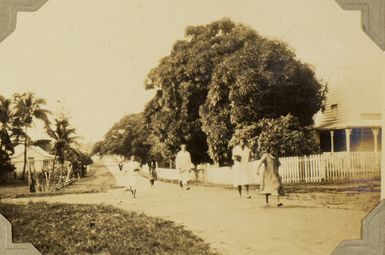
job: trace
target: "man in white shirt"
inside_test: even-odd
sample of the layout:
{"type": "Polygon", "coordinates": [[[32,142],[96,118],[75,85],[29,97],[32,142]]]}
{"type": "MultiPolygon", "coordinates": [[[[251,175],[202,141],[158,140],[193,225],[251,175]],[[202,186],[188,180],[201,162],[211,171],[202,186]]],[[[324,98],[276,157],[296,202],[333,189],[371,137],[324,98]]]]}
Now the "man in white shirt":
{"type": "Polygon", "coordinates": [[[184,184],[186,186],[186,190],[190,189],[188,182],[189,182],[189,173],[194,166],[191,161],[191,157],[189,152],[186,150],[186,146],[187,145],[183,144],[181,146],[181,150],[177,153],[176,158],[176,168],[179,172],[180,176],[179,183],[181,188],[183,188],[184,184]]]}

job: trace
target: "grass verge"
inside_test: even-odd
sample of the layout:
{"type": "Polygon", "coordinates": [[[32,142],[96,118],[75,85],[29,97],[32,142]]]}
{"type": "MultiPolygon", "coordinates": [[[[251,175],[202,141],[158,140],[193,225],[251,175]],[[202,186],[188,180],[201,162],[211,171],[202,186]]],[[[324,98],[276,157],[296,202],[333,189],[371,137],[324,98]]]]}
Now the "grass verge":
{"type": "Polygon", "coordinates": [[[132,212],[128,212],[108,206],[35,203],[31,203],[24,205],[8,204],[0,203],[0,211],[13,225],[13,242],[31,242],[43,255],[58,254],[78,255],[83,254],[109,254],[113,255],[128,254],[218,254],[211,250],[208,244],[188,230],[169,221],[132,212]]]}

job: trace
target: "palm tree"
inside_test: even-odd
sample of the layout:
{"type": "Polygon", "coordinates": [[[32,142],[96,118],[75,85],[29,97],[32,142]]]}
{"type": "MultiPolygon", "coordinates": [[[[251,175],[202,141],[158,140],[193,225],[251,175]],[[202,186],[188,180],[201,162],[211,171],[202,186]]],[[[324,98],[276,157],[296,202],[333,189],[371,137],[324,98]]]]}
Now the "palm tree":
{"type": "Polygon", "coordinates": [[[7,172],[12,171],[16,168],[10,163],[10,154],[14,154],[14,145],[11,138],[12,134],[11,132],[13,128],[13,113],[11,107],[12,101],[9,99],[7,99],[0,95],[0,184],[3,180],[3,175],[7,172]]]}
{"type": "MultiPolygon", "coordinates": [[[[55,168],[56,159],[60,163],[61,174],[64,167],[64,163],[66,158],[66,155],[72,152],[72,148],[71,145],[76,142],[77,137],[75,135],[75,129],[70,127],[69,123],[68,118],[65,117],[61,119],[55,119],[55,130],[50,129],[52,128],[47,128],[47,132],[50,137],[54,139],[54,145],[53,147],[55,155],[53,165],[53,171],[55,168]]],[[[68,179],[70,175],[71,169],[68,170],[67,179],[68,179]]]]}
{"type": "MultiPolygon", "coordinates": [[[[14,94],[15,106],[15,122],[17,126],[24,128],[23,134],[24,138],[24,161],[23,170],[21,178],[24,178],[26,169],[27,161],[27,149],[29,137],[28,136],[28,128],[30,128],[35,119],[42,120],[47,127],[49,124],[48,114],[51,113],[47,110],[41,107],[46,104],[45,99],[35,97],[34,93],[25,93],[21,94],[14,94]]],[[[28,174],[29,184],[31,180],[31,173],[28,174]]]]}
{"type": "Polygon", "coordinates": [[[11,130],[13,129],[12,125],[13,119],[13,115],[11,107],[12,101],[9,99],[7,99],[0,95],[0,141],[0,150],[9,151],[13,152],[13,145],[11,141],[11,130]]]}

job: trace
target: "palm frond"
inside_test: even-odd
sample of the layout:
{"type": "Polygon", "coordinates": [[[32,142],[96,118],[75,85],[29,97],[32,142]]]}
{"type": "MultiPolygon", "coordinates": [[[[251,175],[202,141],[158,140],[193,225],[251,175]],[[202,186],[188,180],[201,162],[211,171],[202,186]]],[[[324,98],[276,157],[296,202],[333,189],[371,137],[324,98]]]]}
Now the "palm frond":
{"type": "Polygon", "coordinates": [[[48,116],[49,113],[51,113],[47,110],[43,109],[37,109],[31,114],[37,119],[41,120],[46,124],[44,125],[49,125],[50,123],[48,116]]]}

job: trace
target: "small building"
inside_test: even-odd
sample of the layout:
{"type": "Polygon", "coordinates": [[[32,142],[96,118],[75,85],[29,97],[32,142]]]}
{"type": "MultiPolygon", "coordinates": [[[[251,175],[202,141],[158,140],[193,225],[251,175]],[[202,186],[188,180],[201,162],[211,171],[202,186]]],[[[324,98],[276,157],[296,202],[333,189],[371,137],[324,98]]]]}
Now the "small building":
{"type": "Polygon", "coordinates": [[[339,86],[330,87],[327,96],[326,105],[323,113],[316,114],[315,123],[315,127],[319,135],[319,141],[322,152],[336,152],[345,151],[350,152],[358,151],[379,152],[381,148],[381,96],[377,89],[360,86],[349,86],[337,85],[339,86]]]}
{"type": "MultiPolygon", "coordinates": [[[[30,171],[33,172],[39,172],[48,171],[49,168],[52,168],[54,157],[55,156],[48,153],[39,147],[37,146],[29,146],[27,149],[27,163],[26,172],[30,171]]],[[[15,147],[15,153],[11,157],[11,162],[16,168],[15,172],[16,176],[20,176],[23,172],[24,160],[24,145],[19,145],[15,147]]]]}

